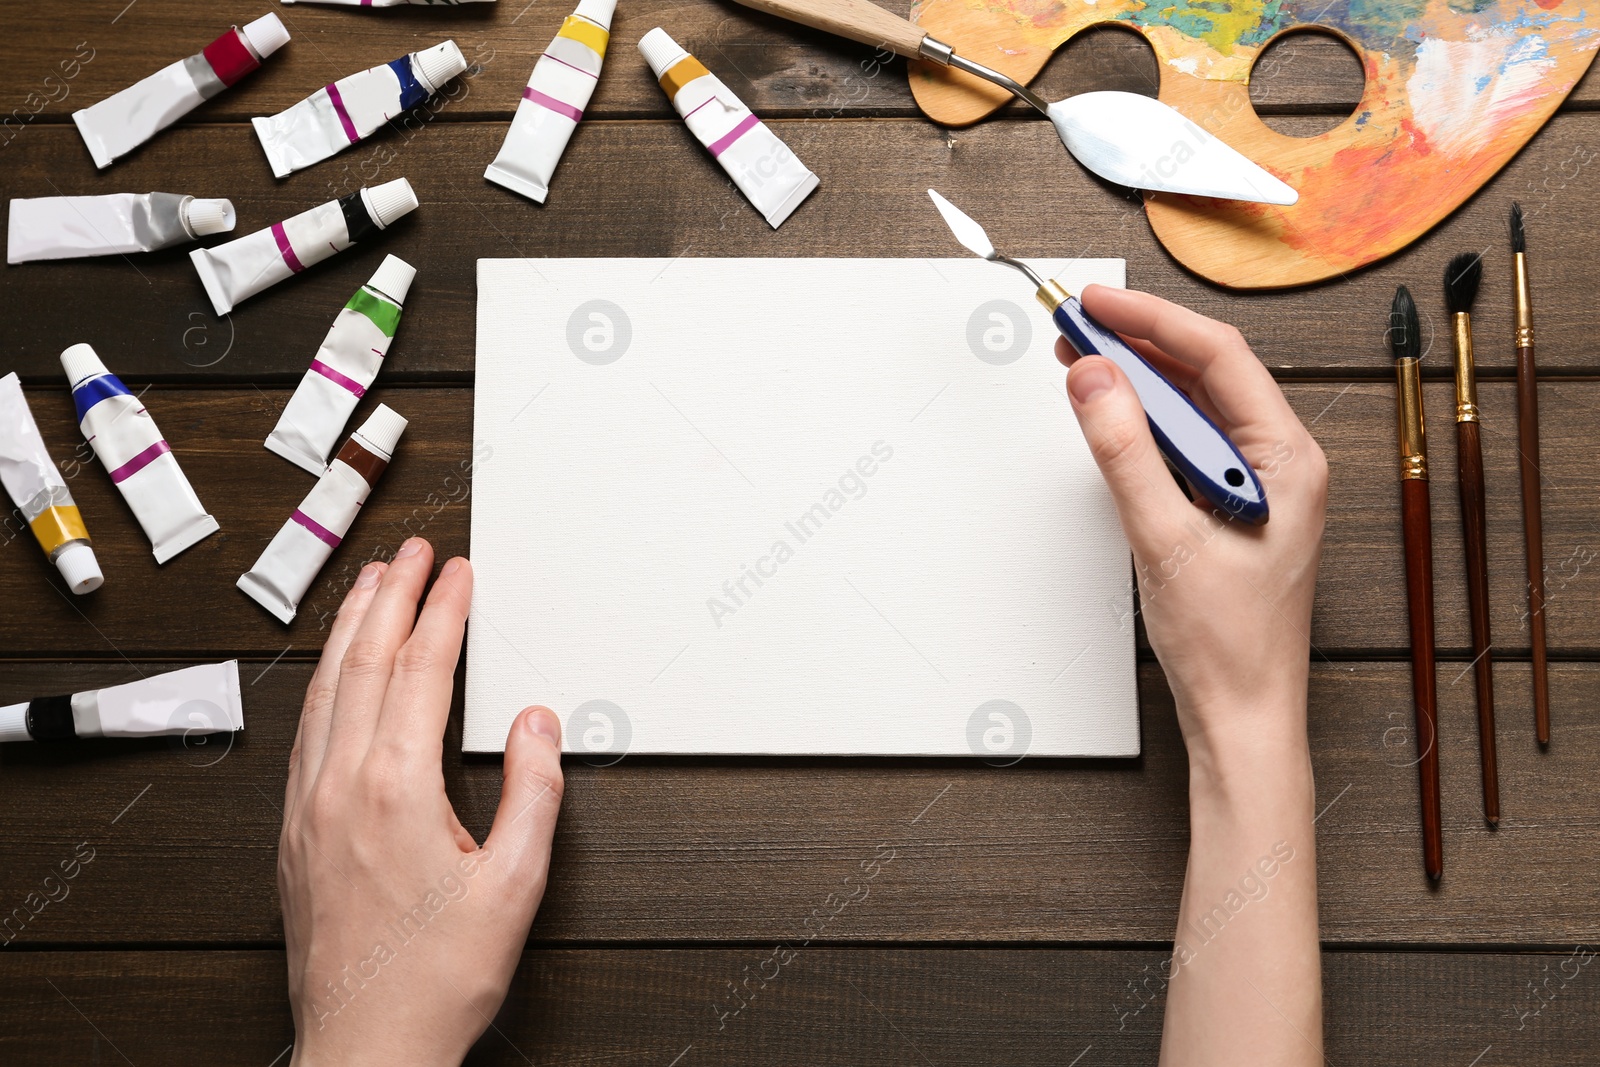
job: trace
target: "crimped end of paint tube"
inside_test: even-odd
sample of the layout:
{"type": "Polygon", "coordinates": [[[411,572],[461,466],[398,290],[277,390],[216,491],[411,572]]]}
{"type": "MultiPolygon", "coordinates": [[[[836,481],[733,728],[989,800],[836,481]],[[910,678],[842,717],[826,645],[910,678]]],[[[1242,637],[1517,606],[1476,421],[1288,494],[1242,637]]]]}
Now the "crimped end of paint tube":
{"type": "Polygon", "coordinates": [[[216,271],[207,248],[197,248],[190,252],[191,261],[195,268],[205,291],[212,303],[216,314],[220,317],[227,315],[233,309],[233,302],[216,271]]]}
{"type": "Polygon", "coordinates": [[[247,572],[238,579],[235,586],[264,608],[281,622],[287,624],[292,622],[297,612],[298,604],[289,604],[274,590],[251,573],[247,572]]]}
{"type": "Polygon", "coordinates": [[[417,208],[419,202],[408,179],[400,178],[383,184],[364,188],[375,222],[382,228],[386,228],[395,221],[417,208]]]}
{"type": "Polygon", "coordinates": [[[218,532],[220,527],[216,519],[210,514],[205,514],[193,520],[182,532],[171,536],[159,546],[153,546],[153,554],[158,565],[165,563],[212,534],[218,532]]]}
{"type": "Polygon", "coordinates": [[[589,19],[609,31],[616,4],[616,0],[580,0],[573,14],[589,19]]]}
{"type": "Polygon", "coordinates": [[[431,93],[437,92],[446,82],[467,70],[467,62],[455,41],[451,39],[440,44],[413,54],[412,71],[431,93]]]}
{"type": "Polygon", "coordinates": [[[530,179],[524,175],[510,168],[491,163],[483,176],[488,180],[541,204],[546,201],[548,194],[548,187],[530,179]]]}
{"type": "Polygon", "coordinates": [[[639,51],[658,79],[674,64],[680,59],[688,55],[687,51],[675,41],[661,27],[656,27],[644,35],[639,42],[639,51]]]}
{"type": "Polygon", "coordinates": [[[328,465],[326,457],[317,457],[280,437],[275,429],[264,441],[264,447],[268,450],[312,474],[319,477],[324,473],[328,465]]]}
{"type": "Polygon", "coordinates": [[[241,32],[251,46],[262,59],[268,57],[290,40],[290,34],[276,13],[269,13],[243,26],[241,32]]]}
{"type": "Polygon", "coordinates": [[[32,737],[27,728],[28,701],[7,706],[0,707],[0,743],[8,742],[31,741],[32,737]]]}
{"type": "Polygon", "coordinates": [[[403,305],[416,274],[416,268],[395,255],[387,255],[378,269],[367,283],[368,287],[388,297],[397,304],[403,305]]]}
{"type": "Polygon", "coordinates": [[[382,452],[385,457],[391,457],[402,434],[408,424],[408,420],[386,405],[380,404],[356,431],[367,442],[382,452]]]}
{"type": "Polygon", "coordinates": [[[104,577],[92,547],[88,544],[79,543],[67,546],[61,550],[55,561],[57,568],[73,594],[82,595],[98,589],[103,583],[104,577]]]}
{"type": "Polygon", "coordinates": [[[71,388],[88,379],[110,373],[93,348],[88,343],[78,343],[65,350],[59,358],[71,388]]]}
{"type": "Polygon", "coordinates": [[[233,230],[237,221],[234,206],[229,199],[210,199],[192,198],[184,205],[183,212],[185,225],[193,236],[199,237],[233,230]]]}

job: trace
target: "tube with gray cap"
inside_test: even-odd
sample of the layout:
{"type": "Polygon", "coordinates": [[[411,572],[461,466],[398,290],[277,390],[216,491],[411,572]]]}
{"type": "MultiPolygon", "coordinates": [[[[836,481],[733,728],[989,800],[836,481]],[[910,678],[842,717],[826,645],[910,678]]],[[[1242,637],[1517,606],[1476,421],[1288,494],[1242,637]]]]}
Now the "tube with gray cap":
{"type": "Polygon", "coordinates": [[[226,199],[203,199],[188,195],[155,192],[32,198],[15,198],[10,201],[6,259],[9,264],[37,261],[153,251],[233,229],[236,219],[233,203],[226,199]]]}

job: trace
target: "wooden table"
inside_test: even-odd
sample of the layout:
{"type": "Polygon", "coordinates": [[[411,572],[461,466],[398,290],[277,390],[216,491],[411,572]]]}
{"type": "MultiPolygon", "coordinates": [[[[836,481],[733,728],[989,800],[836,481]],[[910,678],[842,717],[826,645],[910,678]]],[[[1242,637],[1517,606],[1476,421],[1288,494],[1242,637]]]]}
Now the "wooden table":
{"type": "MultiPolygon", "coordinates": [[[[7,5],[0,82],[0,180],[7,196],[159,190],[231,196],[249,229],[373,181],[409,176],[423,205],[372,248],[346,253],[217,320],[183,252],[15,267],[0,272],[0,370],[16,369],[87,518],[109,581],[97,594],[73,599],[11,517],[0,554],[0,704],[233,656],[241,659],[248,729],[232,743],[185,749],[162,741],[0,749],[0,910],[10,915],[0,966],[0,1062],[284,1064],[291,1037],[274,866],[286,754],[325,622],[359,563],[422,533],[444,554],[467,551],[471,485],[454,473],[471,448],[475,258],[507,256],[945,256],[956,250],[920,190],[933,183],[961,203],[979,203],[996,240],[1019,255],[1123,255],[1131,282],[1238,324],[1329,454],[1332,484],[1311,683],[1329,1063],[1592,1064],[1600,1046],[1600,972],[1585,945],[1600,935],[1600,724],[1600,464],[1600,350],[1589,334],[1598,289],[1600,87],[1592,77],[1504,173],[1441,228],[1395,260],[1337,282],[1290,294],[1233,296],[1184,273],[1156,245],[1136,203],[1066,159],[1048,124],[1016,111],[971,130],[940,130],[915,115],[900,64],[878,70],[869,50],[806,33],[719,0],[623,0],[599,91],[541,208],[482,180],[533,61],[570,7],[513,0],[449,9],[278,8],[295,38],[267,67],[106,173],[97,175],[68,115],[261,13],[266,3],[107,0],[69,5],[7,5]],[[1478,311],[1504,821],[1491,833],[1481,815],[1444,341],[1430,355],[1447,876],[1431,889],[1421,870],[1396,484],[1392,376],[1383,334],[1392,287],[1411,284],[1434,330],[1444,323],[1439,280],[1450,253],[1482,249],[1489,269],[1478,311]],[[385,251],[421,268],[377,393],[413,417],[393,470],[287,630],[232,587],[308,486],[260,445],[336,311],[385,251]],[[56,356],[84,340],[147,401],[222,531],[163,568],[81,441],[56,356]],[[449,36],[476,64],[446,102],[316,168],[273,182],[246,119],[279,110],[326,82],[449,36]],[[822,188],[775,234],[673,117],[634,45],[660,23],[729,82],[822,178],[822,188]],[[1533,740],[1515,444],[1506,215],[1514,198],[1528,210],[1540,353],[1554,742],[1542,753],[1533,740]],[[44,881],[76,853],[93,853],[68,883],[44,881]]],[[[604,770],[571,762],[552,882],[508,1003],[473,1062],[758,1063],[1153,1063],[1164,1005],[1158,964],[1172,937],[1186,849],[1185,760],[1160,669],[1146,650],[1140,671],[1145,756],[1135,761],[1027,762],[1003,770],[964,760],[628,759],[604,770]],[[841,910],[807,943],[807,918],[832,911],[844,878],[874,856],[885,861],[868,897],[841,910]]],[[[1299,36],[1257,70],[1258,106],[1287,131],[1327,129],[1355,103],[1360,75],[1339,45],[1299,36]]],[[[1089,88],[1149,89],[1156,67],[1139,39],[1107,29],[1074,43],[1045,74],[1046,96],[1089,88]]],[[[445,746],[445,775],[465,825],[482,836],[499,795],[500,762],[459,756],[459,704],[445,746]]]]}

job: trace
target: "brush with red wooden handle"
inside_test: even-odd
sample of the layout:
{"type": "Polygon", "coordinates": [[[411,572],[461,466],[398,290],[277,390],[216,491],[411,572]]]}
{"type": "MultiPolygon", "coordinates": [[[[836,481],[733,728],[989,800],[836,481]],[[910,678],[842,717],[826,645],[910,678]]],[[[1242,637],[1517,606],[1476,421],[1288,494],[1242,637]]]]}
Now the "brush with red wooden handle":
{"type": "Polygon", "coordinates": [[[1515,333],[1518,410],[1519,460],[1526,548],[1536,739],[1543,746],[1550,741],[1550,716],[1547,665],[1544,569],[1542,544],[1541,474],[1539,464],[1538,399],[1529,279],[1527,271],[1524,221],[1520,205],[1513,203],[1511,215],[1511,236],[1515,282],[1515,333]]]}
{"type": "Polygon", "coordinates": [[[1429,878],[1436,880],[1442,876],[1442,841],[1434,641],[1431,519],[1420,367],[1421,344],[1417,310],[1408,289],[1398,287],[1392,308],[1389,338],[1396,370],[1403,531],[1422,820],[1425,870],[1429,878]]]}

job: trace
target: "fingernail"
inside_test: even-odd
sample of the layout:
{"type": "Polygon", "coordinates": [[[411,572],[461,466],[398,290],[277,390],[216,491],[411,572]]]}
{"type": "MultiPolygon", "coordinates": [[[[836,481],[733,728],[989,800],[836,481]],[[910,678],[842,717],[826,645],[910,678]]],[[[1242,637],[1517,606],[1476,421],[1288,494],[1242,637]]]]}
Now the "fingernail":
{"type": "Polygon", "coordinates": [[[450,577],[461,569],[461,562],[460,558],[451,558],[442,569],[440,575],[441,579],[450,577]]]}
{"type": "Polygon", "coordinates": [[[411,538],[406,541],[397,552],[394,558],[397,560],[403,559],[418,554],[422,549],[423,543],[420,538],[411,538]]]}
{"type": "Polygon", "coordinates": [[[378,585],[380,577],[380,569],[374,564],[368,564],[362,568],[355,584],[355,588],[364,590],[372,588],[378,585]]]}
{"type": "Polygon", "coordinates": [[[1068,373],[1068,389],[1074,399],[1081,405],[1090,403],[1114,387],[1114,378],[1110,368],[1104,360],[1079,361],[1068,373]]]}
{"type": "Polygon", "coordinates": [[[544,708],[537,708],[528,717],[528,726],[537,735],[554,745],[559,745],[561,733],[559,721],[553,712],[544,708]]]}

